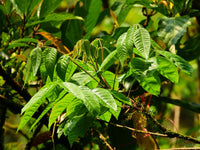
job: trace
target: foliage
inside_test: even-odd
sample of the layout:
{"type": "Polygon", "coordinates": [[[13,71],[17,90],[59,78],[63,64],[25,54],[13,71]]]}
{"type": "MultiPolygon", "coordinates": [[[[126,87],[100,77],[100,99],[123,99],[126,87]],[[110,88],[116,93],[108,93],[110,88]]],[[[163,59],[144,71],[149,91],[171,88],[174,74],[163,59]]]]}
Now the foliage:
{"type": "MultiPolygon", "coordinates": [[[[115,127],[126,129],[123,136],[120,134],[121,138],[133,141],[139,145],[142,149],[152,149],[159,148],[159,136],[175,137],[190,140],[197,143],[200,143],[197,139],[194,139],[168,130],[158,123],[155,119],[149,112],[150,102],[152,95],[162,99],[163,94],[166,90],[165,83],[172,85],[177,84],[181,79],[180,70],[191,76],[193,72],[191,64],[185,60],[199,59],[198,48],[197,48],[199,36],[195,36],[188,39],[183,36],[188,33],[187,29],[191,26],[193,14],[192,1],[181,1],[181,5],[175,1],[155,0],[138,1],[134,0],[128,0],[121,2],[116,1],[111,5],[106,7],[107,2],[99,0],[82,0],[75,2],[68,8],[61,8],[61,0],[36,0],[32,1],[16,0],[2,0],[0,6],[0,20],[2,20],[2,25],[0,28],[0,36],[1,78],[7,82],[0,81],[2,88],[1,99],[5,98],[17,103],[15,99],[19,99],[19,105],[23,105],[21,112],[21,120],[17,129],[18,132],[29,126],[33,136],[39,133],[44,124],[51,133],[52,140],[52,144],[57,147],[61,144],[67,149],[79,147],[83,148],[92,143],[104,148],[112,149],[114,147],[121,149],[119,145],[114,141],[118,138],[114,135],[114,131],[121,132],[115,127]],[[142,12],[146,19],[137,24],[129,25],[125,25],[125,19],[131,9],[136,6],[142,6],[142,12]],[[113,21],[111,34],[104,32],[101,26],[107,18],[113,21]],[[151,17],[157,13],[163,14],[158,24],[158,29],[154,30],[151,17]],[[21,89],[17,89],[15,84],[28,91],[32,88],[36,89],[36,92],[31,92],[31,95],[20,92],[21,89]],[[187,56],[187,51],[192,51],[197,55],[187,56]],[[61,143],[63,138],[70,143],[66,144],[61,143]],[[189,48],[190,43],[194,43],[189,48]],[[24,105],[24,99],[27,103],[24,105]],[[162,39],[162,43],[158,42],[162,39]],[[150,124],[154,121],[154,125],[150,124]],[[156,134],[156,138],[152,137],[156,134]],[[69,10],[69,12],[63,10],[69,10]]],[[[165,102],[185,107],[188,104],[182,103],[176,103],[169,100],[165,102]]],[[[130,143],[130,145],[122,149],[127,149],[138,146],[130,143]]],[[[33,142],[35,141],[31,140],[26,146],[30,149],[33,142]]],[[[163,100],[157,100],[161,107],[163,100]]],[[[196,108],[190,107],[196,113],[196,108]]],[[[50,138],[41,143],[47,142],[50,138]]],[[[151,106],[155,106],[154,101],[151,106]]],[[[159,112],[159,107],[156,108],[159,112]]]]}

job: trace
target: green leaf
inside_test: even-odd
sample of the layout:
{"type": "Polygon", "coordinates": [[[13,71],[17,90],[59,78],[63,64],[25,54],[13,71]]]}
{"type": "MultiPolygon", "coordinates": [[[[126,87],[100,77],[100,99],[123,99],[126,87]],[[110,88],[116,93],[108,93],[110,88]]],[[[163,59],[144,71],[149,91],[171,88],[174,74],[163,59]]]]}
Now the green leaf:
{"type": "Polygon", "coordinates": [[[159,96],[160,92],[161,83],[160,79],[156,73],[152,74],[148,76],[143,76],[145,75],[139,76],[136,77],[137,80],[144,89],[148,92],[152,94],[157,96],[158,94],[159,96]]]}
{"type": "Polygon", "coordinates": [[[66,91],[64,92],[66,95],[64,97],[60,97],[59,101],[56,103],[52,109],[49,119],[48,129],[49,127],[49,130],[51,126],[56,120],[61,113],[63,113],[63,112],[70,104],[75,98],[72,94],[69,93],[69,94],[66,94],[66,91]]]}
{"type": "Polygon", "coordinates": [[[193,70],[192,66],[185,60],[179,56],[170,52],[166,51],[157,50],[155,51],[159,53],[168,59],[178,67],[182,70],[190,75],[192,74],[193,70]]]}
{"type": "Polygon", "coordinates": [[[56,69],[57,73],[57,74],[60,78],[61,79],[64,81],[65,81],[65,77],[69,62],[70,62],[69,56],[65,55],[64,55],[60,57],[57,63],[56,69]]]}
{"type": "Polygon", "coordinates": [[[65,88],[76,97],[82,100],[84,103],[89,112],[90,112],[94,115],[96,115],[100,113],[100,107],[98,99],[94,93],[93,94],[92,90],[87,87],[83,86],[78,86],[72,83],[68,82],[65,82],[62,84],[64,88],[65,88]]]}
{"type": "Polygon", "coordinates": [[[151,43],[149,32],[145,29],[144,28],[141,28],[137,29],[134,33],[133,38],[134,44],[140,54],[146,59],[150,56],[149,55],[151,43]]]}
{"type": "Polygon", "coordinates": [[[178,71],[175,65],[171,62],[170,61],[163,57],[157,56],[156,59],[158,67],[158,69],[159,73],[170,80],[174,83],[178,83],[179,77],[178,71]]]}
{"type": "Polygon", "coordinates": [[[47,73],[46,67],[45,66],[45,62],[46,56],[48,53],[48,49],[46,48],[42,53],[42,58],[40,68],[40,72],[44,85],[46,83],[46,79],[48,74],[47,73]]]}
{"type": "Polygon", "coordinates": [[[151,62],[148,62],[141,58],[136,57],[132,59],[131,58],[130,68],[132,73],[136,74],[134,75],[139,75],[139,76],[146,73],[147,69],[148,71],[150,66],[151,66],[151,62]]]}
{"type": "Polygon", "coordinates": [[[92,124],[93,119],[88,113],[87,115],[83,115],[75,117],[70,120],[68,120],[64,128],[64,133],[66,137],[68,134],[68,138],[71,148],[73,143],[78,137],[83,137],[88,130],[89,128],[92,124]]]}
{"type": "Polygon", "coordinates": [[[89,38],[93,28],[94,28],[96,24],[101,11],[102,5],[102,1],[100,0],[91,0],[90,5],[88,12],[88,13],[85,23],[85,28],[86,34],[84,38],[87,38],[85,39],[89,38]]]}
{"type": "Polygon", "coordinates": [[[125,3],[124,2],[123,6],[122,6],[118,16],[118,22],[120,26],[124,21],[129,12],[133,7],[132,5],[125,3]]]}
{"type": "MultiPolygon", "coordinates": [[[[87,84],[93,80],[95,80],[86,73],[82,71],[82,72],[75,73],[72,77],[71,79],[77,82],[78,84],[83,86],[87,84]]],[[[88,71],[88,73],[90,73],[94,78],[96,76],[96,72],[94,71],[88,71]]],[[[95,79],[100,80],[98,78],[95,79]]]]}
{"type": "Polygon", "coordinates": [[[74,46],[78,40],[80,40],[82,37],[83,30],[82,25],[83,27],[83,21],[81,20],[77,20],[77,19],[75,20],[67,20],[64,22],[62,24],[60,28],[61,30],[61,40],[62,40],[64,45],[68,45],[66,46],[71,50],[73,50],[74,46]]]}
{"type": "Polygon", "coordinates": [[[75,98],[77,99],[73,99],[73,101],[68,105],[67,110],[67,116],[69,119],[73,119],[75,116],[79,116],[86,113],[87,111],[88,113],[88,111],[84,104],[82,100],[75,98]]]}
{"type": "Polygon", "coordinates": [[[117,81],[116,76],[115,74],[109,71],[105,71],[103,75],[105,80],[106,80],[106,81],[110,86],[112,88],[116,90],[117,90],[119,86],[119,82],[117,81]]]}
{"type": "Polygon", "coordinates": [[[117,105],[113,97],[108,90],[101,88],[96,88],[92,90],[95,94],[101,101],[100,101],[102,105],[106,106],[106,107],[115,110],[113,111],[117,111],[117,105]]]}
{"type": "Polygon", "coordinates": [[[108,122],[109,122],[112,116],[112,114],[108,111],[107,111],[99,117],[100,119],[105,121],[108,122]]]}
{"type": "Polygon", "coordinates": [[[109,110],[116,119],[118,120],[119,114],[120,116],[121,109],[120,105],[121,107],[122,106],[121,102],[120,102],[116,100],[116,102],[117,106],[120,106],[116,108],[118,109],[116,110],[118,111],[115,111],[112,109],[109,110]]]}
{"type": "Polygon", "coordinates": [[[47,73],[53,82],[53,80],[54,68],[56,63],[57,57],[57,50],[54,48],[49,48],[45,61],[45,65],[47,72],[47,73]]]}
{"type": "Polygon", "coordinates": [[[17,130],[18,131],[30,120],[33,115],[38,109],[48,95],[56,88],[57,84],[58,83],[51,83],[46,85],[38,91],[30,100],[22,109],[21,114],[23,114],[24,112],[24,114],[21,119],[20,123],[17,130]]]}
{"type": "Polygon", "coordinates": [[[25,42],[27,43],[30,42],[34,43],[38,43],[39,42],[35,39],[31,38],[21,38],[23,39],[18,39],[12,42],[18,43],[25,42]]]}
{"type": "Polygon", "coordinates": [[[107,66],[108,64],[110,66],[112,62],[113,64],[113,60],[116,60],[115,55],[117,54],[117,50],[115,50],[111,52],[104,60],[99,69],[99,71],[103,70],[101,69],[107,66]]]}
{"type": "Polygon", "coordinates": [[[53,12],[58,6],[62,0],[50,0],[52,1],[47,0],[43,0],[42,7],[41,5],[40,16],[39,14],[40,18],[41,18],[45,17],[49,14],[53,12]]]}
{"type": "Polygon", "coordinates": [[[68,81],[74,73],[76,70],[77,66],[71,61],[70,61],[67,68],[65,77],[65,81],[68,81]]]}
{"type": "Polygon", "coordinates": [[[25,76],[24,85],[29,81],[33,74],[32,71],[32,67],[31,58],[28,58],[28,59],[25,69],[26,71],[25,76]]]}
{"type": "Polygon", "coordinates": [[[29,47],[29,45],[25,43],[18,43],[13,41],[13,43],[12,41],[6,49],[7,49],[7,50],[18,47],[29,47]]]}
{"type": "Polygon", "coordinates": [[[168,47],[172,46],[170,45],[175,45],[177,42],[183,35],[187,30],[187,27],[191,24],[189,16],[180,16],[182,17],[177,17],[165,18],[161,19],[159,24],[158,31],[158,36],[162,38],[165,43],[167,43],[168,47]]]}
{"type": "Polygon", "coordinates": [[[43,23],[54,22],[63,22],[67,20],[82,20],[84,19],[78,16],[74,16],[73,14],[67,13],[53,13],[51,14],[50,14],[46,16],[45,17],[45,18],[40,20],[36,19],[32,20],[34,19],[30,19],[26,25],[26,27],[28,27],[39,24],[43,23]]]}
{"type": "Polygon", "coordinates": [[[137,29],[138,29],[138,25],[133,25],[128,29],[126,39],[125,41],[127,50],[130,57],[132,57],[134,43],[134,39],[133,41],[134,37],[134,34],[137,29]]]}
{"type": "Polygon", "coordinates": [[[123,94],[118,92],[119,91],[113,90],[109,90],[109,91],[113,96],[113,97],[119,101],[120,101],[128,105],[132,106],[132,102],[123,94]]]}
{"type": "Polygon", "coordinates": [[[40,115],[31,127],[30,129],[31,131],[34,127],[42,118],[53,106],[53,105],[61,99],[63,98],[63,97],[66,93],[66,91],[62,91],[59,95],[60,96],[56,99],[52,101],[48,104],[40,115]]]}
{"type": "Polygon", "coordinates": [[[126,40],[127,32],[124,33],[119,37],[117,41],[117,45],[116,45],[118,57],[120,61],[122,66],[124,65],[124,61],[126,60],[128,53],[126,46],[126,40]]]}
{"type": "Polygon", "coordinates": [[[33,73],[33,76],[36,76],[37,73],[41,63],[42,55],[42,51],[40,47],[37,47],[33,49],[30,54],[31,61],[33,73]]]}

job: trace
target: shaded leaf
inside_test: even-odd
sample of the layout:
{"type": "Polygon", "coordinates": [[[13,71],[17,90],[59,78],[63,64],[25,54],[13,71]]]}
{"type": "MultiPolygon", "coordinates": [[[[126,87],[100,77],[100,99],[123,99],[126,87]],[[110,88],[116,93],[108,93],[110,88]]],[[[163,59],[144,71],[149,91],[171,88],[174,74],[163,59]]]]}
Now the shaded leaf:
{"type": "Polygon", "coordinates": [[[110,92],[116,100],[120,101],[131,106],[132,106],[132,102],[123,94],[115,90],[109,90],[110,92]]]}
{"type": "Polygon", "coordinates": [[[40,18],[42,18],[51,13],[55,10],[62,0],[50,0],[52,1],[47,0],[43,0],[42,7],[41,5],[40,16],[39,14],[40,18]]]}
{"type": "Polygon", "coordinates": [[[87,18],[86,18],[85,22],[85,26],[86,34],[84,38],[89,38],[92,30],[95,26],[97,22],[98,18],[100,14],[102,5],[102,1],[100,0],[91,0],[90,5],[88,12],[87,18]]]}
{"type": "Polygon", "coordinates": [[[61,56],[58,60],[56,68],[57,74],[60,78],[61,79],[64,81],[65,81],[65,78],[68,66],[70,61],[69,56],[65,55],[61,56]]]}
{"type": "Polygon", "coordinates": [[[93,119],[88,113],[87,115],[83,115],[75,117],[70,120],[68,120],[64,128],[64,133],[66,137],[68,134],[68,138],[71,148],[73,143],[78,137],[83,137],[88,130],[89,128],[92,124],[93,119]]]}
{"type": "Polygon", "coordinates": [[[36,75],[41,63],[42,57],[42,51],[40,47],[37,47],[31,51],[30,55],[32,67],[33,72],[33,76],[35,76],[36,75]]]}
{"type": "Polygon", "coordinates": [[[53,82],[53,80],[54,68],[56,63],[57,57],[57,50],[54,48],[49,48],[48,52],[46,56],[45,62],[45,66],[47,71],[47,73],[53,82]]]}
{"type": "Polygon", "coordinates": [[[168,46],[169,48],[172,45],[176,44],[177,42],[183,35],[186,31],[187,27],[191,24],[189,16],[180,16],[182,17],[178,17],[164,18],[160,20],[158,30],[158,36],[161,37],[168,46]]]}
{"type": "Polygon", "coordinates": [[[185,72],[191,75],[193,71],[193,69],[191,65],[185,60],[179,56],[170,52],[166,51],[155,50],[157,51],[155,52],[157,52],[164,56],[168,59],[178,67],[185,72]]]}

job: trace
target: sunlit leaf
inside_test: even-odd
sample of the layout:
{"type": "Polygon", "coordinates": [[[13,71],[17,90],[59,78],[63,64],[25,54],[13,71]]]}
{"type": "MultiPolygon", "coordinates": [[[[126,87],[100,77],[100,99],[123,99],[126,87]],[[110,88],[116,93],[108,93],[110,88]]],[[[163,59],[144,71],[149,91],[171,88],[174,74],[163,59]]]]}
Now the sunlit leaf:
{"type": "Polygon", "coordinates": [[[61,113],[65,110],[75,97],[71,94],[66,94],[66,90],[65,93],[66,95],[64,97],[60,97],[59,101],[53,106],[49,119],[48,127],[50,128],[51,126],[56,120],[61,113]]]}
{"type": "Polygon", "coordinates": [[[134,33],[134,37],[133,35],[134,39],[133,37],[134,44],[138,51],[143,57],[147,59],[149,56],[150,48],[151,44],[149,32],[145,29],[144,28],[141,28],[137,29],[134,33]]]}
{"type": "Polygon", "coordinates": [[[58,83],[51,83],[44,86],[44,87],[37,92],[23,108],[21,112],[22,115],[24,113],[23,117],[22,117],[19,125],[17,130],[21,129],[31,118],[33,115],[38,109],[48,95],[56,88],[57,84],[58,83]]]}
{"type": "Polygon", "coordinates": [[[95,94],[101,101],[100,102],[107,107],[114,110],[115,111],[117,111],[117,105],[113,97],[108,90],[101,88],[96,88],[92,90],[95,94]]]}
{"type": "Polygon", "coordinates": [[[92,90],[85,86],[78,86],[72,83],[68,82],[65,82],[62,84],[64,88],[65,88],[76,97],[82,100],[84,103],[89,112],[90,112],[94,115],[96,115],[100,113],[100,107],[98,99],[94,93],[93,94],[92,90]]]}
{"type": "Polygon", "coordinates": [[[125,59],[126,60],[128,53],[126,46],[126,39],[127,33],[124,33],[118,38],[116,47],[117,49],[117,54],[120,61],[123,67],[124,64],[125,59]]]}

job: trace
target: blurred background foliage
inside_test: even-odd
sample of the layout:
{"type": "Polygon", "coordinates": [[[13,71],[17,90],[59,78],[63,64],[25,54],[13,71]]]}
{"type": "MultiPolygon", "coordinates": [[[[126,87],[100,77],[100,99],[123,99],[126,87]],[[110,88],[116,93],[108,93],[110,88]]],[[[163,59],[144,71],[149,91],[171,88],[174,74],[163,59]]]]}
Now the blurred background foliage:
{"type": "MultiPolygon", "coordinates": [[[[184,107],[179,107],[183,103],[161,100],[152,98],[150,109],[155,118],[168,128],[178,132],[196,137],[200,140],[200,109],[198,112],[191,110],[196,106],[199,110],[200,100],[200,62],[199,58],[200,54],[200,35],[199,18],[200,2],[197,0],[193,0],[193,4],[187,7],[194,12],[184,11],[180,11],[181,7],[174,9],[171,15],[167,10],[167,15],[159,11],[150,18],[146,27],[151,35],[164,50],[170,48],[167,42],[157,36],[159,28],[159,21],[169,15],[169,17],[179,16],[185,13],[190,16],[191,24],[187,27],[187,31],[175,46],[176,46],[177,54],[190,62],[194,70],[191,76],[186,75],[186,73],[180,71],[180,78],[178,84],[169,84],[167,83],[162,86],[162,96],[186,102],[184,107]],[[187,108],[189,103],[194,105],[189,111],[187,108]],[[198,13],[194,15],[191,13],[198,13]],[[198,3],[195,6],[194,3],[198,3]]],[[[20,116],[15,114],[10,111],[6,111],[6,120],[4,126],[4,138],[5,150],[20,150],[25,148],[27,142],[33,136],[31,132],[28,131],[31,123],[21,130],[20,132],[16,133],[17,125],[19,124],[20,116]]],[[[71,51],[77,40],[82,38],[83,29],[82,27],[83,21],[79,20],[68,20],[60,25],[59,22],[45,23],[41,24],[41,29],[47,32],[51,32],[53,36],[55,36],[63,40],[63,42],[71,51]]],[[[120,23],[121,32],[126,31],[128,26],[135,24],[144,23],[147,17],[144,14],[144,6],[139,4],[124,6],[125,0],[104,0],[105,7],[101,9],[105,11],[106,8],[112,8],[115,16],[119,17],[123,6],[127,13],[124,18],[118,18],[118,22],[120,23]]],[[[109,13],[100,18],[98,23],[91,32],[91,38],[100,37],[105,37],[108,35],[113,34],[113,31],[116,26],[115,21],[109,13]]],[[[200,145],[185,141],[186,140],[163,138],[161,137],[157,140],[161,149],[165,149],[173,147],[200,147],[200,145]]],[[[113,129],[112,134],[117,134],[112,137],[119,137],[120,138],[109,139],[115,144],[119,144],[120,141],[119,149],[141,149],[134,143],[128,143],[135,141],[132,139],[124,139],[126,144],[123,143],[122,134],[131,134],[119,129],[113,129]]],[[[78,9],[76,4],[81,1],[75,0],[62,0],[54,12],[60,13],[65,12],[71,12],[75,9],[78,9]]],[[[92,146],[92,150],[101,149],[101,145],[98,145],[97,139],[92,139],[91,143],[84,146],[84,150],[89,150],[92,146]]],[[[169,10],[175,4],[177,7],[176,0],[164,0],[159,1],[163,6],[167,6],[169,10]]],[[[13,33],[13,31],[10,31],[1,33],[1,45],[6,45],[7,39],[11,38],[9,32],[13,33]]],[[[31,149],[51,149],[52,145],[50,140],[31,149]]],[[[3,87],[5,81],[0,75],[0,83],[1,87],[0,91],[6,93],[6,90],[11,90],[10,87],[3,87]]],[[[7,65],[16,67],[16,60],[19,61],[24,57],[15,58],[12,55],[13,61],[8,62],[11,64],[4,64],[5,69],[7,65]]],[[[11,91],[12,94],[8,96],[18,103],[19,101],[15,91],[11,91]]],[[[33,95],[38,89],[34,87],[29,87],[28,91],[33,95]]],[[[57,144],[55,149],[66,150],[66,148],[61,144],[57,144]]],[[[47,128],[43,127],[41,133],[48,135],[47,128]]],[[[85,18],[84,13],[79,14],[77,10],[75,15],[85,18]]],[[[24,68],[25,64],[22,63],[18,66],[24,68]]],[[[16,76],[21,76],[22,72],[18,72],[16,76]]],[[[192,0],[191,0],[184,1],[191,4],[192,0]]],[[[83,138],[81,142],[88,143],[83,138]]],[[[14,20],[19,16],[12,16],[14,20]]],[[[29,51],[27,51],[25,55],[29,55],[29,51]]],[[[19,83],[21,78],[17,78],[19,83]]],[[[3,4],[5,1],[0,0],[3,4]]],[[[148,12],[152,10],[148,8],[148,12]]]]}

